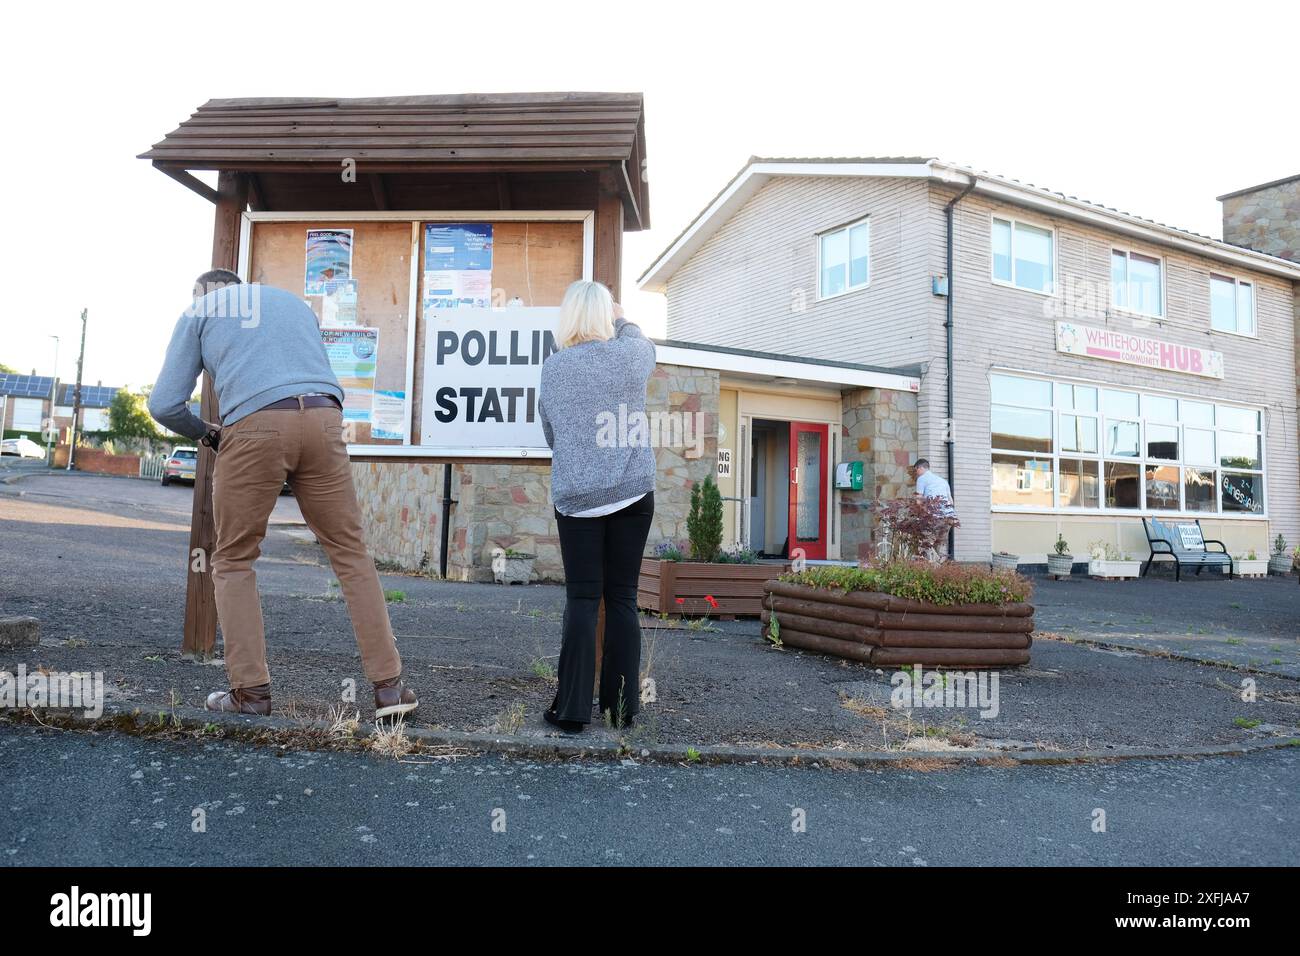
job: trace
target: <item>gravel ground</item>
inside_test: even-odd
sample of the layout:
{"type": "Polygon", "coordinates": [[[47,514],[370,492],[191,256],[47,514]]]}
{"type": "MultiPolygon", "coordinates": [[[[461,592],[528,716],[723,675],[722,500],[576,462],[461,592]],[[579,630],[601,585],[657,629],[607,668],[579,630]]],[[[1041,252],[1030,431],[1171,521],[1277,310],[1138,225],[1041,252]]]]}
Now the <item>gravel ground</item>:
{"type": "MultiPolygon", "coordinates": [[[[1300,724],[1300,682],[1282,674],[1254,674],[1259,698],[1251,704],[1240,700],[1242,674],[1224,667],[1039,639],[1029,667],[1000,674],[997,716],[983,717],[974,709],[889,711],[890,675],[859,664],[763,644],[754,621],[716,622],[712,631],[646,628],[644,658],[657,691],[630,739],[695,745],[725,743],[835,746],[940,748],[965,745],[1103,750],[1231,743],[1296,734],[1300,724]]],[[[0,614],[30,614],[42,620],[42,645],[22,652],[0,651],[0,666],[104,672],[112,699],[153,711],[177,702],[197,707],[210,690],[224,686],[223,670],[179,659],[190,490],[122,479],[40,476],[0,487],[0,614]]],[[[384,587],[404,592],[389,608],[411,685],[422,695],[416,722],[450,729],[550,733],[538,716],[553,694],[553,670],[559,651],[563,590],[557,586],[498,587],[383,574],[384,587]]],[[[344,604],[321,550],[286,515],[268,538],[259,567],[277,712],[322,717],[340,697],[341,680],[354,678],[364,707],[367,695],[344,604]]],[[[1038,583],[1039,626],[1072,638],[1102,634],[1112,643],[1145,641],[1124,620],[1197,621],[1203,629],[1240,621],[1239,633],[1278,649],[1269,652],[1295,660],[1294,638],[1279,633],[1298,613],[1274,608],[1285,582],[1147,582],[1139,584],[1038,583]],[[1177,612],[1152,607],[1152,593],[1178,595],[1177,612]]]]}

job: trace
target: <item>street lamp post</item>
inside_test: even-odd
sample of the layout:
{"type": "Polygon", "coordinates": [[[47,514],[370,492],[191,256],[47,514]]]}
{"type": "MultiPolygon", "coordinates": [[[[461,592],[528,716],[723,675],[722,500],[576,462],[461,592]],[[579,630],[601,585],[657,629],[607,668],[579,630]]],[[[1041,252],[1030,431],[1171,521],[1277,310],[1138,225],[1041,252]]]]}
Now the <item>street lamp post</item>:
{"type": "Polygon", "coordinates": [[[49,335],[55,342],[53,377],[51,389],[50,422],[51,426],[47,433],[46,441],[47,447],[47,465],[53,468],[52,445],[53,436],[57,428],[58,367],[58,361],[60,342],[60,337],[56,335],[49,335]]]}

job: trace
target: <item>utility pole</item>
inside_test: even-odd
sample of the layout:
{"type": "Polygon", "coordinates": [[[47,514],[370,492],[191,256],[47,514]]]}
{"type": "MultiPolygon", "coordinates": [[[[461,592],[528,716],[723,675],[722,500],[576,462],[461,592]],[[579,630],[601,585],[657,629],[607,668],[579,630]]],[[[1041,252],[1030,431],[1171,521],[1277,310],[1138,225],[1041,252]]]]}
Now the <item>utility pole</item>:
{"type": "Polygon", "coordinates": [[[83,367],[84,363],[85,343],[88,309],[83,308],[81,315],[82,328],[80,350],[77,365],[77,374],[74,395],[72,425],[70,430],[69,451],[66,470],[71,471],[73,467],[81,404],[83,367]]]}

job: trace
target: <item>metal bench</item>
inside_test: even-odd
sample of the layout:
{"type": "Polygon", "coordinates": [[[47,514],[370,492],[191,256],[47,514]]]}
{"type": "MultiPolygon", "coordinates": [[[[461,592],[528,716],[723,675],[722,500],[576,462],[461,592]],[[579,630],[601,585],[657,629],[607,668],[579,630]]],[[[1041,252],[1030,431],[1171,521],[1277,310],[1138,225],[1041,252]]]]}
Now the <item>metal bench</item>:
{"type": "Polygon", "coordinates": [[[1205,567],[1227,567],[1229,579],[1234,576],[1235,564],[1222,541],[1204,538],[1199,519],[1189,522],[1166,524],[1154,518],[1142,518],[1151,553],[1142,571],[1142,577],[1146,575],[1157,556],[1169,556],[1174,563],[1176,580],[1181,580],[1181,566],[1195,567],[1198,576],[1205,567]],[[1218,550],[1210,550],[1209,545],[1217,545],[1218,550]]]}

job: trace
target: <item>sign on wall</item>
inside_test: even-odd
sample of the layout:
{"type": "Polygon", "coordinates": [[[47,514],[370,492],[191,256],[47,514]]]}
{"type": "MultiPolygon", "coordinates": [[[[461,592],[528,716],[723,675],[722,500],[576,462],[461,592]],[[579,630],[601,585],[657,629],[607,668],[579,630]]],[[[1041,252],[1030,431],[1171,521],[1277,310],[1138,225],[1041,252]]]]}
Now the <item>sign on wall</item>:
{"type": "Polygon", "coordinates": [[[719,448],[717,454],[717,477],[722,478],[729,478],[732,474],[732,450],[727,448],[719,448]]]}
{"type": "Polygon", "coordinates": [[[1066,322],[1056,322],[1057,352],[1146,367],[1162,371],[1170,371],[1220,379],[1224,378],[1224,359],[1222,353],[1193,346],[1182,345],[1134,333],[1066,322]]]}
{"type": "Polygon", "coordinates": [[[425,316],[426,333],[421,422],[421,445],[441,447],[548,451],[537,408],[542,363],[556,348],[554,334],[559,308],[461,308],[429,311],[425,316]]]}

